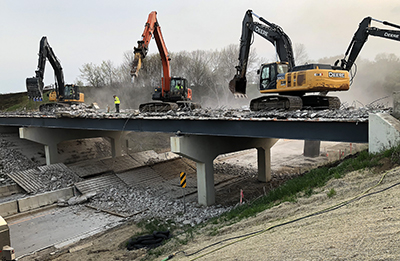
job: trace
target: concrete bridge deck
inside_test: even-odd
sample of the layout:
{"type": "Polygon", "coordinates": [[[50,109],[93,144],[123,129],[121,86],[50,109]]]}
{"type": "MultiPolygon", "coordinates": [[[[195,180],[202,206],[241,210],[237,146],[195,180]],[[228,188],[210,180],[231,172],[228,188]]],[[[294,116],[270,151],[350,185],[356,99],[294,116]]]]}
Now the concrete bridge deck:
{"type": "Polygon", "coordinates": [[[74,118],[36,117],[0,117],[0,126],[28,127],[58,129],[113,131],[159,132],[176,133],[187,135],[224,136],[233,137],[272,138],[329,141],[364,143],[368,143],[368,120],[361,121],[342,119],[338,120],[332,119],[268,119],[260,118],[238,119],[233,118],[217,119],[207,119],[197,118],[187,119],[158,117],[138,118],[110,118],[106,119],[74,118]]]}

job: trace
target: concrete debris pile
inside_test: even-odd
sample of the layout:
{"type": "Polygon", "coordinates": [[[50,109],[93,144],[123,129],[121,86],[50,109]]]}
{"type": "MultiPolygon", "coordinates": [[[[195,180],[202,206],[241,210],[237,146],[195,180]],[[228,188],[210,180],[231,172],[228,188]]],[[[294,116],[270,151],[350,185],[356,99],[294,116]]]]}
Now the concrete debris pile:
{"type": "Polygon", "coordinates": [[[37,181],[42,184],[42,188],[38,189],[37,193],[39,193],[56,190],[73,186],[75,182],[76,183],[83,180],[83,179],[78,176],[72,171],[67,168],[53,168],[55,169],[47,168],[37,171],[37,181]]]}
{"type": "Polygon", "coordinates": [[[184,110],[172,111],[160,113],[156,112],[140,113],[138,110],[130,109],[121,110],[121,113],[110,113],[105,110],[98,110],[94,107],[83,104],[69,106],[68,107],[56,108],[46,112],[31,112],[25,111],[1,113],[0,117],[28,117],[61,118],[65,117],[70,118],[105,119],[142,119],[146,118],[159,119],[200,119],[205,120],[209,119],[252,120],[272,120],[276,119],[289,120],[306,120],[329,119],[353,121],[368,121],[368,113],[391,113],[393,109],[382,105],[371,106],[373,105],[357,108],[343,104],[340,110],[305,110],[287,111],[281,110],[251,111],[247,109],[209,109],[205,108],[190,110],[184,110]]]}
{"type": "Polygon", "coordinates": [[[155,218],[163,220],[171,220],[182,225],[195,225],[203,222],[213,217],[218,216],[232,208],[229,207],[215,206],[203,207],[194,202],[186,202],[186,213],[184,213],[184,206],[182,200],[177,200],[169,199],[165,196],[157,196],[157,193],[151,189],[132,188],[127,186],[115,186],[97,193],[90,201],[89,205],[95,208],[124,214],[135,221],[146,219],[151,219],[155,218]]]}
{"type": "Polygon", "coordinates": [[[13,180],[9,178],[7,174],[12,172],[25,170],[30,169],[36,167],[36,164],[29,159],[25,156],[19,151],[9,148],[15,145],[8,141],[0,138],[0,186],[4,185],[8,185],[15,184],[13,180]]]}
{"type": "Polygon", "coordinates": [[[258,170],[255,168],[246,167],[242,166],[239,166],[223,162],[221,163],[214,163],[214,169],[215,173],[221,173],[226,174],[224,173],[229,173],[229,175],[237,176],[252,177],[256,177],[258,174],[258,170]]]}

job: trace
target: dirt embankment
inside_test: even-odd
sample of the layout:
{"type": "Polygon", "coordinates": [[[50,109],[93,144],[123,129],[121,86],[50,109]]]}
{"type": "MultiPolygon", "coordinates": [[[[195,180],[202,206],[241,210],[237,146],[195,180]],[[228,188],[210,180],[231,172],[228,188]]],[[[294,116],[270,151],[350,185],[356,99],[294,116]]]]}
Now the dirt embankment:
{"type": "Polygon", "coordinates": [[[220,230],[216,237],[207,236],[213,227],[208,227],[188,245],[181,248],[187,253],[191,253],[219,241],[248,234],[257,231],[264,231],[258,235],[246,239],[242,238],[228,241],[206,250],[189,258],[179,254],[175,260],[187,260],[207,254],[197,260],[343,260],[398,260],[400,253],[398,242],[400,235],[400,194],[399,183],[400,167],[388,171],[381,184],[374,188],[363,197],[339,208],[321,214],[291,222],[292,221],[342,203],[360,195],[368,189],[379,183],[384,171],[369,170],[353,172],[340,179],[331,180],[328,184],[317,193],[309,197],[304,197],[293,203],[285,203],[263,212],[254,217],[220,230]],[[328,192],[332,189],[337,193],[332,197],[328,197],[328,192]],[[227,246],[219,250],[208,254],[207,253],[222,246],[227,246]],[[269,230],[273,226],[278,226],[269,230]]]}

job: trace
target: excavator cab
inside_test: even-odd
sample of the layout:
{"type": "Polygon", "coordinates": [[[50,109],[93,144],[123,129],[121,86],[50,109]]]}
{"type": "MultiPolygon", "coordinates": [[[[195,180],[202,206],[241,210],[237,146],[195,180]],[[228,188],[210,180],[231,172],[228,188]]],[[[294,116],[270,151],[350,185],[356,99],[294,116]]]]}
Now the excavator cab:
{"type": "Polygon", "coordinates": [[[273,62],[275,63],[263,64],[262,64],[260,69],[256,72],[260,75],[259,89],[261,90],[272,89],[276,89],[277,87],[277,81],[278,77],[281,78],[288,72],[288,63],[273,62]]]}
{"type": "Polygon", "coordinates": [[[152,98],[154,100],[158,100],[168,102],[173,102],[191,100],[191,90],[192,89],[188,88],[188,83],[187,79],[180,77],[172,77],[170,83],[170,91],[163,94],[162,92],[162,88],[160,87],[155,88],[152,98]]]}

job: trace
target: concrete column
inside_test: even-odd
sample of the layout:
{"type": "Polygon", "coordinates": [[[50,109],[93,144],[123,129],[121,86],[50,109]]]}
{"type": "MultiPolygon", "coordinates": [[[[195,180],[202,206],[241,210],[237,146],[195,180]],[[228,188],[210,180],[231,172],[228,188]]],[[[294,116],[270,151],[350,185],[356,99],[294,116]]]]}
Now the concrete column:
{"type": "Polygon", "coordinates": [[[70,140],[99,137],[109,137],[111,141],[111,150],[113,157],[121,156],[122,151],[121,146],[122,136],[126,132],[114,131],[84,130],[48,128],[24,127],[19,128],[20,138],[30,140],[44,145],[45,147],[46,164],[48,165],[60,162],[58,156],[57,145],[61,142],[70,140]]]}
{"type": "Polygon", "coordinates": [[[254,148],[257,148],[258,152],[258,177],[260,181],[266,182],[271,180],[270,159],[270,149],[279,139],[261,138],[224,137],[218,136],[207,136],[189,135],[187,136],[181,136],[171,137],[171,151],[182,156],[192,159],[197,163],[198,200],[199,204],[206,205],[211,205],[215,203],[214,172],[213,161],[218,155],[236,151],[254,148]]]}
{"type": "Polygon", "coordinates": [[[393,111],[392,115],[396,118],[400,120],[400,91],[397,91],[393,93],[393,111]]]}
{"type": "Polygon", "coordinates": [[[320,145],[321,141],[307,140],[304,141],[304,146],[303,155],[306,157],[318,157],[320,154],[320,145]]]}
{"type": "Polygon", "coordinates": [[[44,145],[45,149],[45,153],[46,165],[49,165],[60,162],[59,159],[58,152],[58,148],[56,143],[54,143],[52,144],[44,145]]]}

